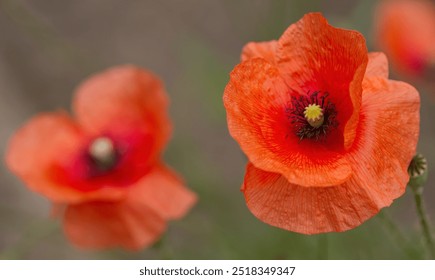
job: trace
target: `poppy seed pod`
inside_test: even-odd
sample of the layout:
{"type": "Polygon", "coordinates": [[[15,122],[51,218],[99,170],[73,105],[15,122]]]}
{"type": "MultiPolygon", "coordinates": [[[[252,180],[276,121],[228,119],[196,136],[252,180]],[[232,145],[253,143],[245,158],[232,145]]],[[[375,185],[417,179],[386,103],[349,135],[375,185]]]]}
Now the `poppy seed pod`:
{"type": "Polygon", "coordinates": [[[413,158],[408,168],[408,172],[410,176],[410,181],[409,179],[408,185],[416,191],[418,192],[422,192],[424,186],[427,180],[428,176],[428,167],[426,158],[421,154],[416,154],[413,158]]]}

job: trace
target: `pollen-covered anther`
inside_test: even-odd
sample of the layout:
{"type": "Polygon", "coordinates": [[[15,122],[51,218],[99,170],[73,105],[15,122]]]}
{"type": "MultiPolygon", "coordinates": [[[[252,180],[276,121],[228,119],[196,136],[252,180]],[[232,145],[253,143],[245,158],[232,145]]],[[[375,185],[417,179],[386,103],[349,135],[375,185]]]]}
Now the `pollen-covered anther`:
{"type": "Polygon", "coordinates": [[[116,163],[116,151],[113,142],[110,138],[104,137],[97,138],[90,144],[88,152],[94,162],[98,168],[103,170],[107,170],[113,167],[116,163]]]}
{"type": "Polygon", "coordinates": [[[319,105],[315,104],[311,104],[306,107],[305,108],[304,112],[304,116],[307,121],[312,127],[316,128],[320,127],[323,123],[324,121],[324,117],[323,110],[319,105]]]}

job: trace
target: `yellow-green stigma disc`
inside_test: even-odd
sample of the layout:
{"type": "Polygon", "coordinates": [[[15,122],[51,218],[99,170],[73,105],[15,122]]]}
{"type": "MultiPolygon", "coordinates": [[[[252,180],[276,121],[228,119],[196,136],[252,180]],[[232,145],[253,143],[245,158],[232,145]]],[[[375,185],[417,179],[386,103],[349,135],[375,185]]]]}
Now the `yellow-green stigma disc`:
{"type": "Polygon", "coordinates": [[[304,112],[304,116],[307,121],[312,127],[316,128],[320,127],[323,123],[324,121],[323,110],[319,105],[315,104],[311,104],[306,107],[305,108],[304,112]]]}

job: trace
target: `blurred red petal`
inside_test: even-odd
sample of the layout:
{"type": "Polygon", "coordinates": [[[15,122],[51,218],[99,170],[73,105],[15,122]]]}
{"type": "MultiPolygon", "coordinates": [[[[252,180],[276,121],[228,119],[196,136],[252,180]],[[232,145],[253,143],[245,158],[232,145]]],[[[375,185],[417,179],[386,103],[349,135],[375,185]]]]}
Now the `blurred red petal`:
{"type": "Polygon", "coordinates": [[[131,250],[138,250],[151,244],[159,238],[166,228],[165,221],[156,213],[148,207],[139,203],[131,203],[128,200],[117,203],[103,202],[92,202],[81,204],[68,206],[65,213],[64,220],[64,229],[67,236],[71,242],[80,247],[90,249],[102,249],[119,246],[131,250]]]}
{"type": "Polygon", "coordinates": [[[133,128],[153,139],[147,143],[150,147],[152,153],[149,157],[153,159],[157,158],[170,137],[172,126],[167,114],[168,100],[163,85],[159,78],[150,72],[133,66],[120,66],[115,67],[93,76],[84,82],[77,90],[73,106],[76,113],[77,120],[87,133],[98,135],[103,132],[112,130],[112,128],[133,128]]]}
{"type": "Polygon", "coordinates": [[[376,42],[380,49],[386,53],[395,68],[403,74],[412,76],[417,75],[423,75],[427,68],[433,67],[435,60],[435,3],[425,0],[398,0],[390,1],[385,0],[380,2],[376,9],[374,28],[376,42]]]}
{"type": "Polygon", "coordinates": [[[179,219],[183,217],[197,201],[197,197],[193,192],[186,188],[181,178],[173,171],[162,164],[158,164],[147,175],[134,186],[131,189],[128,200],[138,203],[143,203],[152,209],[162,217],[165,219],[179,219]]]}
{"type": "Polygon", "coordinates": [[[27,123],[11,138],[6,156],[6,163],[11,170],[19,176],[33,190],[42,194],[54,202],[65,203],[75,203],[95,199],[113,200],[120,199],[123,195],[123,191],[119,190],[99,189],[92,192],[84,193],[62,182],[59,177],[58,171],[58,167],[69,161],[74,155],[77,149],[81,148],[84,139],[83,133],[77,125],[64,113],[42,114],[33,118],[27,123]]]}

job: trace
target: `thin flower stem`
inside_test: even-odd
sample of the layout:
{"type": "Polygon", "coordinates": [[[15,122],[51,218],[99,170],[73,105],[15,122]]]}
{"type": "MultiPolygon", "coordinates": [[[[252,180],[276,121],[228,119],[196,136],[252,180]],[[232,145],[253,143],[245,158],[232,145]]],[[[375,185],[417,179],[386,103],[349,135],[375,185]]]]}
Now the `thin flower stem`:
{"type": "Polygon", "coordinates": [[[420,221],[421,226],[423,231],[423,234],[427,244],[432,258],[435,258],[435,248],[433,239],[425,210],[423,203],[421,190],[415,190],[414,188],[414,196],[416,204],[417,211],[420,221]]]}

